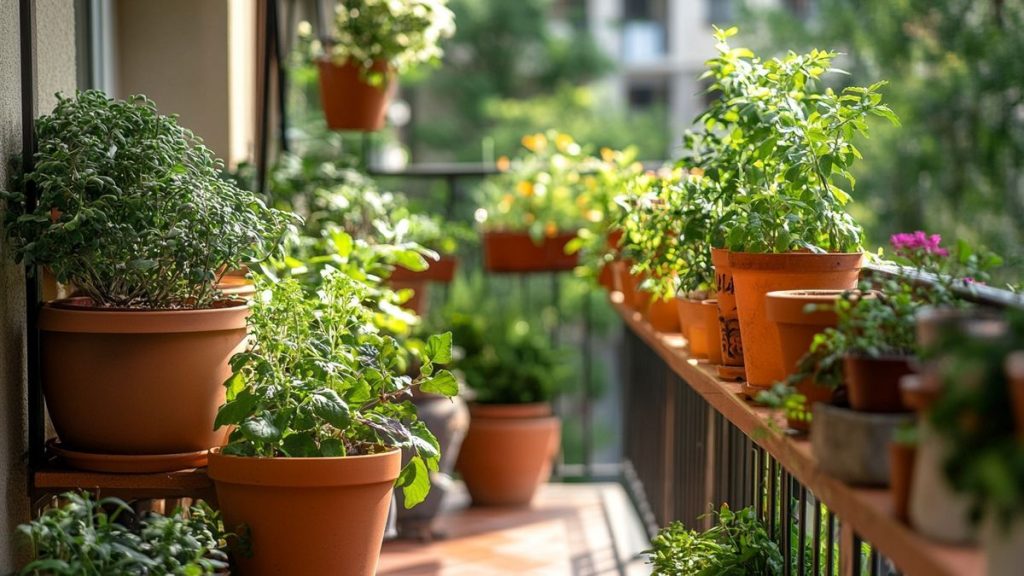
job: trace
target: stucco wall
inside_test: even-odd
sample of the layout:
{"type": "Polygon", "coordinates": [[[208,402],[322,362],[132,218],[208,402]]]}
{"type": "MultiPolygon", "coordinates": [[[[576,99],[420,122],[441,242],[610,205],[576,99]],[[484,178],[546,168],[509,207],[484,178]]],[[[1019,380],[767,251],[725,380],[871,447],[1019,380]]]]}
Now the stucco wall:
{"type": "MultiPolygon", "coordinates": [[[[0,490],[0,573],[5,574],[14,569],[16,551],[12,536],[14,526],[27,519],[29,512],[25,473],[26,435],[24,317],[25,306],[23,273],[21,268],[12,263],[8,247],[0,236],[0,490]]],[[[58,91],[71,92],[75,87],[75,57],[73,3],[68,0],[36,0],[37,92],[36,110],[48,111],[54,104],[53,94],[58,91]]],[[[7,159],[21,151],[21,98],[18,0],[0,0],[0,160],[0,185],[8,186],[7,159]]]]}

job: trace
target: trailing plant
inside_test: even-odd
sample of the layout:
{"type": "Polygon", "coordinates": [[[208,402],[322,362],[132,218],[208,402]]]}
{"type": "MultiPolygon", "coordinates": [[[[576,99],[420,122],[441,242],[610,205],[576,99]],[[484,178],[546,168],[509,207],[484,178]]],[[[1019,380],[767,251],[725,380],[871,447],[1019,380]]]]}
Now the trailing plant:
{"type": "Polygon", "coordinates": [[[437,440],[417,417],[415,408],[409,400],[414,389],[449,396],[459,393],[453,374],[437,367],[451,361],[451,333],[429,336],[416,378],[406,375],[401,366],[401,347],[394,338],[381,332],[374,323],[373,311],[362,303],[367,296],[367,285],[338,272],[325,275],[317,290],[309,290],[290,278],[257,286],[258,294],[249,320],[252,348],[231,358],[232,376],[227,382],[227,401],[218,412],[216,426],[235,426],[222,452],[231,455],[255,457],[338,457],[381,453],[397,448],[407,449],[412,456],[396,482],[403,489],[407,508],[424,500],[430,488],[428,470],[437,470],[439,454],[437,440]]]}
{"type": "Polygon", "coordinates": [[[365,78],[372,84],[381,84],[386,74],[373,68],[375,64],[382,61],[401,75],[420,63],[439,64],[443,53],[440,43],[455,33],[454,17],[445,0],[343,0],[335,3],[331,29],[332,37],[330,44],[323,47],[319,41],[312,41],[315,54],[329,59],[339,65],[351,62],[360,67],[365,78]]]}
{"type": "Polygon", "coordinates": [[[2,193],[6,201],[5,228],[17,259],[32,268],[46,266],[60,282],[73,285],[98,306],[155,309],[208,307],[217,296],[214,287],[222,270],[263,258],[275,248],[293,216],[266,207],[259,199],[220,177],[221,164],[191,131],[179,126],[175,117],[159,115],[153,102],[141,95],[116,101],[95,90],[78,93],[74,99],[60,96],[53,112],[35,120],[38,149],[34,156],[35,168],[21,178],[37,188],[39,205],[29,212],[20,181],[13,191],[2,193]]]}
{"type": "Polygon", "coordinates": [[[179,509],[169,516],[151,515],[137,518],[131,507],[116,498],[94,499],[85,492],[67,492],[60,497],[60,505],[49,509],[30,523],[20,525],[17,530],[28,546],[31,560],[17,573],[21,576],[141,576],[153,574],[181,576],[195,576],[225,572],[229,566],[225,550],[230,534],[225,533],[218,513],[205,504],[200,504],[187,511],[179,509]]]}
{"type": "Polygon", "coordinates": [[[725,503],[714,516],[717,524],[703,533],[688,529],[680,522],[674,522],[660,532],[652,541],[652,548],[645,551],[654,576],[773,576],[783,574],[783,558],[777,543],[773,541],[752,507],[733,511],[725,503]]]}

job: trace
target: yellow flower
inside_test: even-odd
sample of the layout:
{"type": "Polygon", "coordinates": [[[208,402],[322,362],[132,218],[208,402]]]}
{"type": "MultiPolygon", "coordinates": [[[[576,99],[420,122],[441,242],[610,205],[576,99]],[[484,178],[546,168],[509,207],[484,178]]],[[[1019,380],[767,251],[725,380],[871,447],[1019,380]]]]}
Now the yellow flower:
{"type": "Polygon", "coordinates": [[[556,137],[555,140],[556,147],[562,152],[566,152],[570,146],[570,145],[574,143],[572,137],[566,134],[559,133],[556,137]]]}
{"type": "Polygon", "coordinates": [[[612,162],[615,157],[615,151],[610,148],[606,147],[602,147],[600,151],[601,157],[605,162],[612,162]]]}
{"type": "Polygon", "coordinates": [[[524,147],[533,152],[538,152],[545,149],[547,145],[547,140],[543,133],[536,133],[538,134],[527,135],[522,138],[521,142],[524,147]]]}
{"type": "Polygon", "coordinates": [[[589,175],[584,178],[584,184],[587,189],[591,191],[597,189],[597,179],[594,177],[589,175]]]}
{"type": "Polygon", "coordinates": [[[509,158],[503,155],[497,159],[496,164],[497,169],[501,172],[505,172],[509,170],[511,164],[509,158]]]}
{"type": "Polygon", "coordinates": [[[517,185],[517,191],[521,197],[531,197],[534,193],[534,186],[531,182],[523,180],[525,181],[519,181],[517,185]]]}

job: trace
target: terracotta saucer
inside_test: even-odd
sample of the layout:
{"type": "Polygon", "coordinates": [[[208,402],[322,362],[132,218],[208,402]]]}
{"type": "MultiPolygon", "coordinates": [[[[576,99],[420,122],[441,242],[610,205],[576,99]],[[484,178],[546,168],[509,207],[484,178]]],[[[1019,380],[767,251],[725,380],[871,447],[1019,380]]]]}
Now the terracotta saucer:
{"type": "Polygon", "coordinates": [[[82,470],[107,473],[138,474],[169,472],[207,466],[208,450],[186,453],[172,454],[144,455],[104,454],[77,451],[64,447],[59,440],[52,439],[46,443],[48,450],[70,467],[82,470]]]}

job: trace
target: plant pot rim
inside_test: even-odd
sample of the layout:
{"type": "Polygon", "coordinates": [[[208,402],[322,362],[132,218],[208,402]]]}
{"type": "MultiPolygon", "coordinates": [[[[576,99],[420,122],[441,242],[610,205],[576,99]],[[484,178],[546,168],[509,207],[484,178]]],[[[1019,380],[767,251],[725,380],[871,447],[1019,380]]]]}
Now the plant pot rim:
{"type": "MultiPolygon", "coordinates": [[[[533,240],[532,235],[525,229],[503,228],[496,228],[494,229],[485,229],[482,234],[486,237],[527,237],[533,240]]],[[[554,235],[544,234],[541,239],[543,241],[568,239],[575,238],[578,234],[578,230],[569,230],[557,229],[554,235]]]]}
{"type": "Polygon", "coordinates": [[[112,334],[149,334],[188,333],[244,329],[251,310],[249,301],[237,298],[219,300],[226,305],[200,309],[111,309],[79,304],[84,300],[92,302],[84,297],[51,301],[43,305],[39,313],[39,329],[45,332],[95,333],[112,334]]]}
{"type": "Polygon", "coordinates": [[[822,272],[863,267],[864,252],[843,253],[837,252],[822,253],[800,252],[765,253],[742,252],[728,251],[728,264],[734,271],[741,270],[768,270],[786,273],[809,273],[822,272]]]}
{"type": "Polygon", "coordinates": [[[391,481],[398,477],[401,469],[401,449],[395,448],[376,454],[333,457],[256,457],[224,455],[219,447],[209,452],[208,477],[217,482],[257,486],[308,487],[351,486],[391,481]]]}
{"type": "Polygon", "coordinates": [[[474,401],[469,403],[470,417],[502,419],[537,418],[544,418],[552,416],[553,412],[552,406],[550,401],[522,403],[483,403],[474,401]]]}

